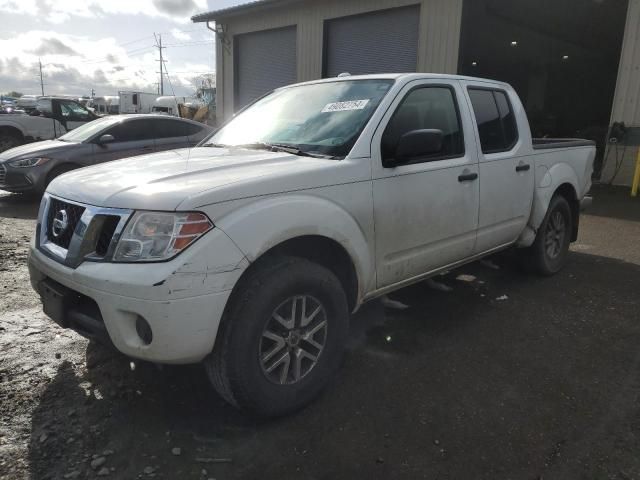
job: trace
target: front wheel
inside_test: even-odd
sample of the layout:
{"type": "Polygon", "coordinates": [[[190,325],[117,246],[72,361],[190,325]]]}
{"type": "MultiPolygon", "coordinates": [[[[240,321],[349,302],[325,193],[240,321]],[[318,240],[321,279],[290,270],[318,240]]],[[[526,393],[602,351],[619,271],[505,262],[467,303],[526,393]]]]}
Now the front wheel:
{"type": "Polygon", "coordinates": [[[322,266],[301,258],[283,257],[257,268],[241,285],[225,315],[214,351],[205,363],[209,379],[223,398],[240,409],[257,416],[272,417],[294,412],[311,402],[325,388],[340,364],[348,332],[349,315],[346,296],[339,281],[333,273],[322,266]]]}
{"type": "Polygon", "coordinates": [[[560,271],[567,262],[573,226],[573,219],[570,206],[566,199],[560,195],[556,195],[551,200],[545,217],[538,231],[533,245],[522,252],[524,263],[528,269],[545,276],[550,276],[560,271]]]}

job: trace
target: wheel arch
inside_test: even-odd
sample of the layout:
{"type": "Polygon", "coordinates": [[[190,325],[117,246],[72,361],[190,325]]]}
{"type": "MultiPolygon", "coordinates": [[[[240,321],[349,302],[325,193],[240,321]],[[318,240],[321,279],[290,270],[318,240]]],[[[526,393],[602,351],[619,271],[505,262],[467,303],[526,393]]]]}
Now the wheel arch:
{"type": "Polygon", "coordinates": [[[367,290],[375,281],[370,237],[372,233],[367,234],[355,218],[339,205],[327,199],[302,195],[287,195],[252,202],[219,218],[214,213],[211,217],[216,225],[229,236],[243,253],[251,264],[248,271],[275,255],[288,255],[312,260],[330,269],[342,282],[352,310],[358,306],[367,290]]]}
{"type": "Polygon", "coordinates": [[[22,139],[25,137],[24,133],[21,129],[16,126],[12,125],[8,125],[4,124],[6,125],[0,125],[0,133],[7,133],[18,137],[22,139]]]}
{"type": "Polygon", "coordinates": [[[577,239],[579,223],[580,202],[580,198],[578,197],[579,187],[578,177],[573,169],[566,163],[562,162],[555,165],[545,172],[544,176],[537,181],[538,184],[535,191],[533,208],[529,224],[535,231],[539,228],[545,217],[552,198],[556,195],[561,195],[566,199],[570,206],[572,214],[572,242],[577,239]]]}

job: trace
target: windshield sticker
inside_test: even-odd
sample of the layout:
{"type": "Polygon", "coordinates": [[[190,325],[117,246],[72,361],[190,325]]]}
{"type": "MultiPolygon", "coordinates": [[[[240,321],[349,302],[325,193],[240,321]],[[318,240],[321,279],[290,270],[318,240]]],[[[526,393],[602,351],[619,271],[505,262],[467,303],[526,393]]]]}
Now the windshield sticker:
{"type": "Polygon", "coordinates": [[[370,101],[370,99],[365,99],[361,100],[357,100],[347,101],[332,103],[327,104],[322,110],[322,113],[348,111],[361,110],[365,108],[370,101]]]}

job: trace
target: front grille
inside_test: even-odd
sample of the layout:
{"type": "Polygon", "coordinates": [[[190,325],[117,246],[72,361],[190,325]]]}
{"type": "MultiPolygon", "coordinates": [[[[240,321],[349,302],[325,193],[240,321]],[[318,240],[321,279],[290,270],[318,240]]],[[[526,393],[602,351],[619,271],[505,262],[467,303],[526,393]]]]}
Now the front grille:
{"type": "Polygon", "coordinates": [[[41,213],[37,243],[37,248],[50,257],[72,268],[76,268],[85,261],[95,261],[100,262],[112,260],[113,250],[123,228],[133,212],[129,210],[73,203],[45,194],[43,200],[44,208],[41,213]]]}
{"type": "Polygon", "coordinates": [[[0,164],[0,185],[6,185],[6,175],[7,171],[5,166],[3,165],[5,164],[0,164]]]}
{"type": "Polygon", "coordinates": [[[47,214],[47,239],[51,242],[63,248],[68,249],[72,237],[77,225],[85,210],[85,207],[65,202],[52,197],[49,206],[47,214]],[[66,228],[60,228],[60,225],[56,226],[54,222],[57,218],[61,220],[66,217],[66,228]]]}
{"type": "Polygon", "coordinates": [[[120,216],[105,215],[95,247],[95,252],[97,256],[102,257],[106,256],[113,237],[121,218],[120,216]]]}

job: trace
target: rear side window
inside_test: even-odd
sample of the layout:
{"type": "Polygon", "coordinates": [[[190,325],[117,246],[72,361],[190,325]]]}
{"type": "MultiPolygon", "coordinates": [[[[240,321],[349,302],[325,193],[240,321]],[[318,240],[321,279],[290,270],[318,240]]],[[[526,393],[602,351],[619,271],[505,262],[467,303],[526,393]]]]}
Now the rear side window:
{"type": "Polygon", "coordinates": [[[470,88],[469,93],[478,127],[482,150],[484,154],[506,151],[510,150],[515,144],[518,138],[517,127],[513,110],[505,92],[497,90],[475,89],[470,88]]]}
{"type": "Polygon", "coordinates": [[[171,119],[159,119],[155,121],[157,134],[157,138],[164,138],[183,137],[198,134],[202,129],[202,127],[183,121],[171,119]]]}

